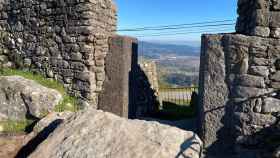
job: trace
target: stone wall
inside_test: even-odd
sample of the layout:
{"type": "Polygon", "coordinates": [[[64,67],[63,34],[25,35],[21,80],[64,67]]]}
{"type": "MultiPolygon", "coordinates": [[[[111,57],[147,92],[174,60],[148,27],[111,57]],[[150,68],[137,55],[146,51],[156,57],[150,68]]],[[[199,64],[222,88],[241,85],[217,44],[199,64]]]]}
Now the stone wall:
{"type": "Polygon", "coordinates": [[[277,24],[280,19],[278,9],[279,0],[255,0],[253,1],[239,0],[239,13],[240,15],[237,26],[237,32],[243,34],[230,34],[204,35],[202,38],[202,49],[200,79],[200,115],[201,135],[209,152],[217,154],[224,150],[226,153],[239,154],[245,157],[272,157],[271,153],[280,145],[279,139],[280,103],[280,41],[273,30],[278,30],[277,24]],[[261,24],[264,19],[268,19],[269,22],[261,24]],[[264,14],[265,10],[270,13],[264,14]],[[272,140],[277,141],[274,144],[272,140]]]}
{"type": "Polygon", "coordinates": [[[158,93],[158,86],[156,80],[156,69],[155,71],[156,66],[152,63],[146,63],[146,65],[140,62],[133,70],[133,77],[132,84],[133,102],[132,115],[136,118],[148,117],[150,116],[159,110],[158,93]]]}
{"type": "Polygon", "coordinates": [[[97,104],[97,96],[102,90],[103,84],[105,77],[105,58],[109,51],[108,38],[115,33],[116,27],[116,10],[115,6],[111,0],[18,0],[2,0],[0,3],[0,29],[1,35],[0,50],[0,63],[5,67],[9,67],[21,69],[26,69],[41,73],[50,78],[54,78],[62,82],[71,94],[78,97],[84,104],[90,103],[95,107],[97,104]]]}
{"type": "Polygon", "coordinates": [[[141,62],[139,64],[141,68],[144,72],[147,77],[152,89],[155,91],[155,95],[158,96],[159,90],[159,86],[157,73],[157,69],[156,62],[154,61],[139,61],[141,62]]]}
{"type": "Polygon", "coordinates": [[[279,0],[239,0],[238,3],[238,13],[239,15],[236,27],[237,34],[238,33],[249,35],[267,37],[280,38],[280,20],[279,22],[280,16],[280,4],[279,0]]]}

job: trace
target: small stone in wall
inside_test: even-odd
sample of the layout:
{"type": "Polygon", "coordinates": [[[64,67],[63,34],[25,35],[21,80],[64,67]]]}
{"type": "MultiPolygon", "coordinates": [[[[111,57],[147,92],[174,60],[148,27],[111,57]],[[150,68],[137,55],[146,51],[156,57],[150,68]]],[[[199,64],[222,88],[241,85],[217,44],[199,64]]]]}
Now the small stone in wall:
{"type": "Polygon", "coordinates": [[[280,38],[280,28],[275,28],[271,30],[271,36],[275,38],[280,38]]]}
{"type": "Polygon", "coordinates": [[[24,62],[24,66],[29,67],[32,63],[31,59],[25,58],[23,62],[24,62]]]}
{"type": "Polygon", "coordinates": [[[50,78],[53,78],[54,76],[54,74],[52,70],[48,70],[47,72],[47,76],[50,78]]]}
{"type": "Polygon", "coordinates": [[[265,98],[264,100],[264,104],[262,108],[262,112],[265,113],[269,113],[280,112],[280,100],[276,98],[268,97],[270,98],[265,98]]]}
{"type": "Polygon", "coordinates": [[[267,27],[262,27],[259,26],[255,27],[255,28],[252,33],[252,35],[264,37],[268,37],[270,34],[270,29],[267,27]]]}
{"type": "Polygon", "coordinates": [[[270,86],[273,88],[280,90],[280,82],[271,82],[270,86]]]}
{"type": "Polygon", "coordinates": [[[275,74],[271,75],[270,79],[273,81],[280,82],[280,71],[277,71],[275,74]]]}
{"type": "Polygon", "coordinates": [[[269,70],[268,67],[264,66],[251,66],[249,70],[249,74],[260,76],[267,78],[269,74],[269,70]]]}
{"type": "Polygon", "coordinates": [[[265,81],[263,77],[261,77],[250,75],[245,74],[243,75],[237,75],[236,80],[236,84],[238,85],[251,87],[264,88],[265,88],[265,81]]]}
{"type": "Polygon", "coordinates": [[[249,60],[247,57],[244,57],[241,61],[238,66],[239,66],[238,70],[239,68],[239,73],[242,74],[247,74],[249,67],[248,59],[249,60]]]}
{"type": "Polygon", "coordinates": [[[259,98],[252,101],[253,106],[252,104],[252,107],[254,107],[254,110],[253,108],[254,112],[261,113],[262,107],[262,100],[263,99],[259,98]]]}
{"type": "Polygon", "coordinates": [[[253,98],[258,97],[263,95],[268,94],[273,90],[269,89],[266,89],[250,87],[241,86],[237,86],[233,88],[232,93],[233,91],[232,96],[235,98],[243,98],[243,100],[247,100],[249,98],[253,98]]]}
{"type": "MultiPolygon", "coordinates": [[[[279,0],[272,0],[272,5],[274,10],[280,10],[280,4],[279,0]]],[[[280,154],[279,152],[279,156],[280,158],[280,154]]],[[[279,150],[280,152],[280,147],[279,150]]]]}

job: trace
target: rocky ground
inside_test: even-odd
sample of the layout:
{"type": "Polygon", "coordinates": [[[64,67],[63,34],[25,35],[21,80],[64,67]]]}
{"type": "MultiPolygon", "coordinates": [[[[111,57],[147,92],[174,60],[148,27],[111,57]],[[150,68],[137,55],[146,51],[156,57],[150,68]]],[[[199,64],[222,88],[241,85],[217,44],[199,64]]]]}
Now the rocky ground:
{"type": "Polygon", "coordinates": [[[5,134],[0,135],[0,157],[3,158],[11,158],[16,157],[17,154],[22,147],[29,138],[26,134],[22,133],[23,134],[9,135],[3,135],[5,134]]]}

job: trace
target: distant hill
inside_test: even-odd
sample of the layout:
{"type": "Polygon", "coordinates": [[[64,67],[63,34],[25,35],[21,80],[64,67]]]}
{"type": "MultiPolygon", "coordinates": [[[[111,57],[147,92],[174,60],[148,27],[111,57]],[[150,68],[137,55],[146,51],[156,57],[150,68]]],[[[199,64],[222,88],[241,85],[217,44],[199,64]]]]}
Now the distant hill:
{"type": "Polygon", "coordinates": [[[177,56],[199,56],[200,54],[200,47],[196,46],[182,45],[171,44],[155,43],[150,42],[140,41],[138,47],[139,45],[139,55],[151,58],[158,58],[162,56],[168,56],[172,55],[177,56]]]}

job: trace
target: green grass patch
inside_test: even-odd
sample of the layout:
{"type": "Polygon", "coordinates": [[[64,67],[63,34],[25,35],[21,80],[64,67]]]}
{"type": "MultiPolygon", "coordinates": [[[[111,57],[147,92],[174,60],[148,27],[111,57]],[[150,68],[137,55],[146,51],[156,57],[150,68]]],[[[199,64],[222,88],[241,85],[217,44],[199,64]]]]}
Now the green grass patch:
{"type": "Polygon", "coordinates": [[[55,111],[59,112],[68,111],[76,112],[76,111],[80,110],[77,102],[77,99],[73,97],[69,96],[65,95],[67,96],[64,96],[62,101],[55,107],[55,111]]]}
{"type": "Polygon", "coordinates": [[[6,121],[1,121],[0,124],[0,133],[15,133],[22,132],[26,131],[27,127],[33,124],[34,122],[34,120],[28,120],[18,121],[8,120],[6,121]]]}
{"type": "Polygon", "coordinates": [[[54,89],[58,91],[62,94],[66,94],[65,90],[62,84],[57,81],[52,79],[48,79],[46,78],[42,75],[33,73],[34,72],[20,70],[4,68],[2,68],[1,72],[0,70],[0,75],[3,76],[12,76],[16,75],[17,76],[21,76],[27,79],[29,79],[35,81],[43,86],[47,87],[48,88],[54,89]]]}
{"type": "MultiPolygon", "coordinates": [[[[63,95],[63,98],[61,102],[55,107],[55,111],[57,112],[70,111],[75,112],[80,109],[79,108],[77,100],[77,98],[70,96],[67,94],[65,89],[63,85],[57,81],[53,79],[46,78],[42,75],[33,73],[34,72],[20,70],[5,68],[1,68],[0,72],[0,76],[12,76],[16,75],[17,76],[21,76],[27,79],[33,80],[34,81],[40,84],[45,87],[57,90],[59,92],[63,95]]],[[[48,114],[43,114],[46,115],[48,114]]]]}

